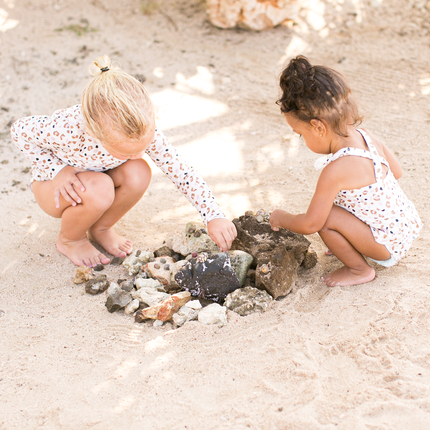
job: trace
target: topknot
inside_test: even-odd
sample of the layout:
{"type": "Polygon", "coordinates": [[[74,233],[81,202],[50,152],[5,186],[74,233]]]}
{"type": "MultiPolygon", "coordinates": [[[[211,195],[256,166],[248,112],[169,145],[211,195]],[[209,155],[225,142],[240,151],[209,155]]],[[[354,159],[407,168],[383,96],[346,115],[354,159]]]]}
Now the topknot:
{"type": "Polygon", "coordinates": [[[82,112],[87,130],[100,140],[105,141],[109,140],[109,130],[115,130],[132,139],[139,139],[147,134],[154,125],[154,110],[152,102],[146,89],[140,81],[122,70],[110,60],[109,56],[105,55],[96,58],[89,68],[93,78],[84,89],[82,96],[82,112]]]}
{"type": "Polygon", "coordinates": [[[302,121],[309,122],[313,119],[325,120],[332,128],[334,132],[342,136],[347,137],[347,125],[358,125],[362,120],[356,104],[351,95],[351,91],[344,77],[334,70],[325,66],[312,66],[306,57],[300,55],[291,60],[280,76],[280,86],[283,93],[277,102],[283,113],[293,112],[302,121]]]}
{"type": "MultiPolygon", "coordinates": [[[[89,68],[89,71],[92,76],[96,76],[101,74],[102,73],[112,69],[115,66],[113,66],[109,56],[108,55],[104,55],[96,58],[89,68]]],[[[119,67],[115,67],[116,70],[119,67]]]]}

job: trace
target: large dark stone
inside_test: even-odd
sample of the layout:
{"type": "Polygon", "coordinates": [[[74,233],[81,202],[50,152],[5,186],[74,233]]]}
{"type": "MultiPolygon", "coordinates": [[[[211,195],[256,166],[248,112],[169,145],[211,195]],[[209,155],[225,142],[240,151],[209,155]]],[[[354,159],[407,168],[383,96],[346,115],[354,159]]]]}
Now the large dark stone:
{"type": "Polygon", "coordinates": [[[240,287],[239,280],[231,264],[228,253],[219,253],[210,255],[202,253],[196,257],[192,259],[176,273],[175,279],[178,285],[183,289],[190,292],[192,296],[201,298],[222,304],[226,296],[240,287]]]}

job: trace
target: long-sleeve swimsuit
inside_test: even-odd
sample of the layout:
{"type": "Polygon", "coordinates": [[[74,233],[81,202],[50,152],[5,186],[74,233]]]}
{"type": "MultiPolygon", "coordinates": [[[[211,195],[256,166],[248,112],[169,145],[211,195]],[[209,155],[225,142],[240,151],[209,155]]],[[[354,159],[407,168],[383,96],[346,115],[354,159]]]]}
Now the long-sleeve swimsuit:
{"type": "MultiPolygon", "coordinates": [[[[334,200],[334,204],[346,210],[358,218],[369,226],[376,242],[385,245],[391,255],[391,261],[395,263],[405,256],[413,241],[418,236],[423,224],[413,204],[403,192],[390,169],[388,162],[378,153],[369,136],[362,129],[357,129],[363,137],[369,149],[365,150],[349,147],[343,148],[334,154],[329,154],[322,165],[324,167],[330,163],[344,156],[359,156],[373,160],[376,183],[355,190],[341,190],[334,200]],[[388,168],[386,175],[383,174],[382,163],[388,168]]],[[[317,165],[323,160],[319,159],[317,165]]]]}
{"type": "MultiPolygon", "coordinates": [[[[11,130],[12,138],[16,145],[31,162],[32,181],[41,181],[52,180],[66,165],[95,172],[105,172],[119,166],[127,161],[117,159],[107,152],[99,140],[86,132],[80,104],[66,109],[57,110],[52,116],[34,116],[22,118],[13,124],[11,130]]],[[[183,160],[161,131],[156,128],[154,138],[146,151],[151,159],[169,178],[197,210],[205,224],[216,218],[226,218],[221,210],[207,185],[199,174],[183,160]]]]}

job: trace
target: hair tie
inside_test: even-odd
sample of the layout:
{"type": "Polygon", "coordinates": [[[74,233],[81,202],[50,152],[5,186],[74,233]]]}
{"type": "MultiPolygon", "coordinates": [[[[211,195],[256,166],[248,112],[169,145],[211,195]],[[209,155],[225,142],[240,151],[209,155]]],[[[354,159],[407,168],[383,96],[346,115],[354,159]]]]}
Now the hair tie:
{"type": "Polygon", "coordinates": [[[100,69],[102,73],[105,72],[109,71],[110,70],[109,67],[104,67],[100,69]]]}

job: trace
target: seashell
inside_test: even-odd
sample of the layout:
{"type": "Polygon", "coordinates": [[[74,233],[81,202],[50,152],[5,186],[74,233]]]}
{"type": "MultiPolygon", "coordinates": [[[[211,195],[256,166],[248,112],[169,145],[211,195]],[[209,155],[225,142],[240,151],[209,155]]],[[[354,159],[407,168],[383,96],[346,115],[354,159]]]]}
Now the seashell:
{"type": "Polygon", "coordinates": [[[199,254],[197,258],[197,262],[201,262],[199,263],[205,262],[208,258],[208,254],[203,252],[203,253],[199,254]]]}
{"type": "Polygon", "coordinates": [[[265,264],[261,266],[260,271],[264,274],[268,273],[270,272],[270,268],[265,264]]]}

